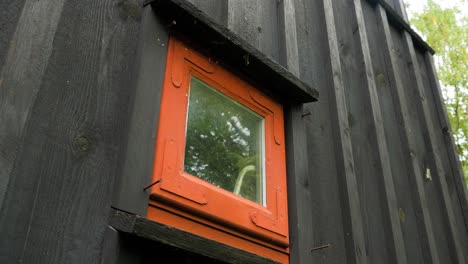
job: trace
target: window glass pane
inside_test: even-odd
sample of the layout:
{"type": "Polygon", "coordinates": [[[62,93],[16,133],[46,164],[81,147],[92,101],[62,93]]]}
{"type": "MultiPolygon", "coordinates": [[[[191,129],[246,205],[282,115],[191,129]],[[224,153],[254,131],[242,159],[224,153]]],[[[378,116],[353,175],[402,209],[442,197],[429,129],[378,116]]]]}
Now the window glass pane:
{"type": "Polygon", "coordinates": [[[264,118],[219,92],[197,78],[192,77],[190,87],[189,106],[187,126],[187,135],[185,152],[184,169],[187,173],[200,178],[214,185],[234,193],[257,203],[264,204],[264,144],[264,118]]]}

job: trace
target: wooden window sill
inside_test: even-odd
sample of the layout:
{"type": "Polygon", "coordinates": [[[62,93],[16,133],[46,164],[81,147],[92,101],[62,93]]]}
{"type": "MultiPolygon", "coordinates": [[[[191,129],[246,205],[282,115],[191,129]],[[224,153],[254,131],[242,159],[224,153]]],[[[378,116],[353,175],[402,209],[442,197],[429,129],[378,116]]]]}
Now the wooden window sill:
{"type": "Polygon", "coordinates": [[[151,221],[143,217],[133,214],[114,209],[111,211],[110,226],[120,232],[135,236],[146,240],[153,241],[193,253],[218,260],[228,263],[274,264],[280,263],[234,247],[233,247],[172,227],[151,221]]]}

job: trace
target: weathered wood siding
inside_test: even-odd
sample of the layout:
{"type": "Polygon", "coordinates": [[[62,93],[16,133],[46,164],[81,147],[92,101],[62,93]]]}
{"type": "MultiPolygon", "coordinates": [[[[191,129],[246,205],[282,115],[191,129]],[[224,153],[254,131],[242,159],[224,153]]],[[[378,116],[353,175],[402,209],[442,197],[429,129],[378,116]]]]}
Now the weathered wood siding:
{"type": "MultiPolygon", "coordinates": [[[[190,0],[216,22],[232,31],[320,92],[320,100],[314,103],[286,106],[287,144],[294,145],[294,152],[288,152],[288,178],[291,248],[291,263],[382,264],[431,263],[468,263],[468,210],[467,195],[441,95],[430,48],[408,28],[402,0],[190,0]],[[312,249],[328,244],[332,246],[319,250],[312,249]]],[[[151,258],[126,240],[119,241],[116,231],[107,227],[111,206],[140,215],[145,213],[148,196],[140,190],[150,179],[167,40],[167,31],[148,6],[137,0],[46,0],[1,1],[0,8],[0,263],[129,263],[145,263],[151,258]]]]}
{"type": "Polygon", "coordinates": [[[101,258],[103,236],[108,220],[116,175],[120,174],[120,155],[125,147],[129,106],[134,94],[133,83],[135,59],[140,22],[141,6],[137,1],[76,1],[58,0],[44,1],[26,0],[22,1],[1,1],[1,12],[18,12],[11,15],[0,17],[2,38],[6,24],[5,36],[0,53],[2,57],[0,68],[0,188],[0,215],[0,263],[99,263],[101,258]]]}

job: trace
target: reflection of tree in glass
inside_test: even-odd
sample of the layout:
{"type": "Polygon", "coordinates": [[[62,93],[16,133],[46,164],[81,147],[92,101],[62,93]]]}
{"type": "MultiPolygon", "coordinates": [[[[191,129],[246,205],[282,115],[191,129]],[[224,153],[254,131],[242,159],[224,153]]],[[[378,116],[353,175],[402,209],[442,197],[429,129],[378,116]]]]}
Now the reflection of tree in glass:
{"type": "Polygon", "coordinates": [[[255,166],[255,170],[248,171],[244,177],[241,190],[239,194],[244,197],[253,201],[262,202],[261,188],[262,160],[261,144],[263,119],[258,115],[223,95],[196,78],[192,78],[190,90],[189,109],[187,128],[187,137],[184,166],[185,171],[228,191],[233,191],[239,174],[244,167],[251,165],[255,166]]]}

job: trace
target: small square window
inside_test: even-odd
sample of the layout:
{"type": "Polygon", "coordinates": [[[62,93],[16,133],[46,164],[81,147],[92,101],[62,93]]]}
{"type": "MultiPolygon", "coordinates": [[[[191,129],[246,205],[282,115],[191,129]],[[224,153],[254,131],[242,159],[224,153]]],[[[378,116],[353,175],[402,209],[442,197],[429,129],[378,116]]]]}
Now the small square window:
{"type": "Polygon", "coordinates": [[[265,200],[264,143],[264,118],[236,101],[224,95],[196,77],[192,77],[190,83],[184,167],[185,172],[202,179],[216,186],[240,196],[263,205],[265,200]]]}
{"type": "MultiPolygon", "coordinates": [[[[180,223],[188,219],[224,232],[230,233],[273,246],[285,249],[289,246],[287,210],[285,148],[283,110],[281,105],[250,84],[176,38],[171,36],[168,49],[168,55],[157,136],[153,174],[153,181],[160,181],[151,188],[151,197],[148,218],[168,224],[180,223]],[[159,208],[160,214],[152,213],[153,208],[159,208]],[[167,211],[172,215],[165,218],[167,211]]],[[[184,226],[186,230],[195,230],[192,224],[184,226]]]]}

